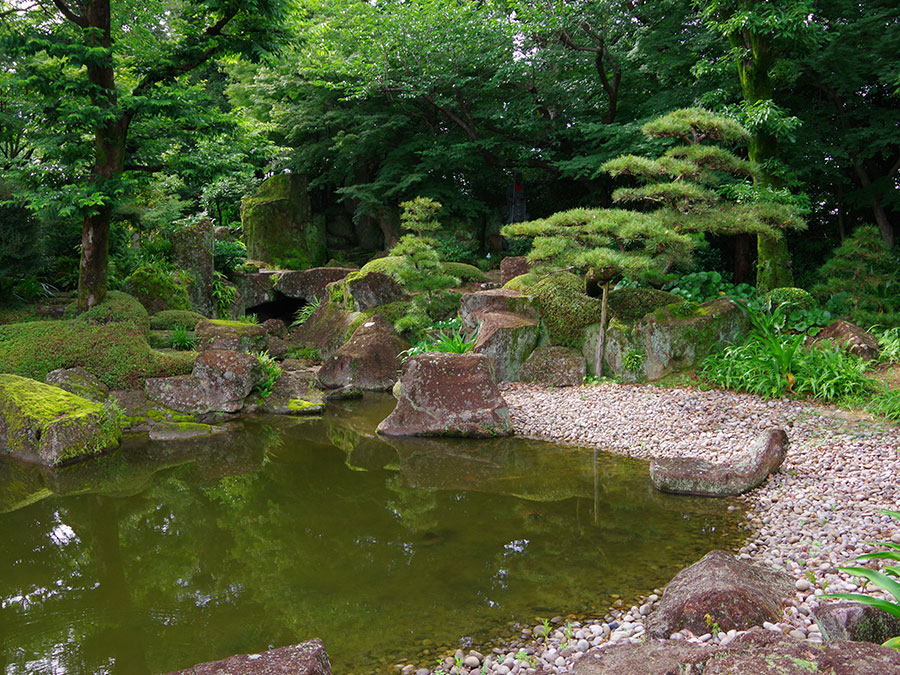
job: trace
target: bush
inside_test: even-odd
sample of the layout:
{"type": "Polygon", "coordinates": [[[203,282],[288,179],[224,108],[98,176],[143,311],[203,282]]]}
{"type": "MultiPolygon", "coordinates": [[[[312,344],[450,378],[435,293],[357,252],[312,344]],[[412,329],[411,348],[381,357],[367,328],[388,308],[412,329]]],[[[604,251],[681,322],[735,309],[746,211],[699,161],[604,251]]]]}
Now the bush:
{"type": "Polygon", "coordinates": [[[700,303],[725,295],[749,304],[755,304],[758,298],[757,290],[749,284],[733,284],[727,281],[719,272],[711,271],[705,271],[684,275],[677,280],[665,286],[665,290],[680,296],[688,301],[700,303]]]}
{"type": "Polygon", "coordinates": [[[118,291],[109,291],[103,302],[80,314],[77,313],[78,308],[75,302],[67,306],[63,316],[64,319],[73,319],[78,321],[100,325],[112,323],[129,324],[145,336],[148,332],[150,327],[150,319],[147,311],[141,303],[131,295],[118,291]]]}
{"type": "Polygon", "coordinates": [[[214,252],[214,269],[229,277],[233,276],[237,268],[246,262],[247,253],[245,245],[239,241],[216,241],[214,252]]]}
{"type": "Polygon", "coordinates": [[[164,310],[153,315],[150,319],[150,328],[156,330],[172,330],[180,327],[189,330],[194,330],[198,322],[207,318],[200,314],[187,310],[164,310]]]}
{"type": "Polygon", "coordinates": [[[193,278],[185,272],[168,270],[159,265],[145,265],[137,268],[125,282],[123,288],[137,299],[146,309],[152,312],[158,312],[169,309],[174,310],[191,310],[187,286],[193,282],[193,278]]]}

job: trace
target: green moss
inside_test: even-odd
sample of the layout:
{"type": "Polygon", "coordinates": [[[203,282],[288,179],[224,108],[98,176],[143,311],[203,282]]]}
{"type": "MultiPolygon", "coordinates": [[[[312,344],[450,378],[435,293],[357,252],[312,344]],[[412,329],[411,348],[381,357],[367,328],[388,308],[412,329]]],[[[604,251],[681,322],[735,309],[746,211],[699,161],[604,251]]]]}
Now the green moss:
{"type": "Polygon", "coordinates": [[[38,444],[51,427],[75,427],[97,424],[97,434],[86,435],[75,432],[71,436],[73,442],[58,455],[57,463],[102,451],[117,444],[120,438],[125,417],[114,403],[99,404],[80,397],[54,386],[16,375],[4,374],[0,376],[0,402],[7,435],[6,452],[30,451],[29,438],[38,444]]]}
{"type": "Polygon", "coordinates": [[[81,314],[77,314],[77,303],[73,302],[65,309],[64,318],[97,325],[103,325],[111,323],[129,323],[144,334],[148,333],[150,326],[150,320],[146,309],[136,298],[123,292],[111,291],[107,295],[103,302],[81,314]]]}
{"type": "Polygon", "coordinates": [[[144,266],[135,270],[125,283],[125,287],[144,307],[157,312],[167,309],[190,310],[191,308],[187,286],[193,282],[193,278],[185,272],[178,272],[162,271],[152,267],[144,266]]]}
{"type": "Polygon", "coordinates": [[[153,315],[150,319],[150,328],[156,330],[171,330],[180,327],[190,330],[194,329],[197,323],[205,318],[199,313],[188,310],[164,310],[153,315]]]}
{"type": "Polygon", "coordinates": [[[288,409],[292,411],[303,411],[308,410],[314,408],[320,407],[320,405],[315,403],[310,402],[300,398],[291,399],[288,403],[288,409]]]}
{"type": "Polygon", "coordinates": [[[412,304],[410,301],[399,301],[376,307],[357,314],[353,319],[345,334],[344,341],[345,343],[361,325],[372,318],[374,315],[379,314],[393,324],[409,314],[412,304]]]}
{"type": "Polygon", "coordinates": [[[610,316],[615,317],[625,322],[634,322],[661,307],[675,303],[682,303],[683,299],[674,294],[653,289],[624,289],[610,291],[608,302],[610,316]]]}
{"type": "Polygon", "coordinates": [[[458,278],[465,282],[482,282],[486,280],[485,274],[475,266],[464,263],[456,262],[442,262],[442,268],[445,273],[458,278]]]}
{"type": "Polygon", "coordinates": [[[539,282],[542,276],[533,271],[513,278],[504,285],[505,288],[527,294],[533,286],[539,282]]]}
{"type": "MultiPolygon", "coordinates": [[[[398,271],[403,266],[403,256],[386,256],[371,260],[362,267],[358,274],[363,275],[372,272],[382,273],[392,277],[399,282],[400,278],[398,271]]],[[[441,262],[441,268],[444,273],[464,281],[482,282],[486,279],[485,274],[475,266],[456,262],[441,262]]]]}
{"type": "Polygon", "coordinates": [[[242,328],[253,327],[258,324],[251,324],[253,323],[232,320],[216,319],[209,319],[208,322],[214,325],[222,327],[242,328]]]}
{"type": "MultiPolygon", "coordinates": [[[[601,322],[601,301],[596,298],[590,298],[585,294],[583,281],[576,275],[566,272],[548,275],[526,288],[526,293],[536,298],[540,310],[541,320],[548,329],[551,343],[580,349],[583,341],[585,327],[601,322]]],[[[511,282],[523,277],[518,277],[511,282]]]]}

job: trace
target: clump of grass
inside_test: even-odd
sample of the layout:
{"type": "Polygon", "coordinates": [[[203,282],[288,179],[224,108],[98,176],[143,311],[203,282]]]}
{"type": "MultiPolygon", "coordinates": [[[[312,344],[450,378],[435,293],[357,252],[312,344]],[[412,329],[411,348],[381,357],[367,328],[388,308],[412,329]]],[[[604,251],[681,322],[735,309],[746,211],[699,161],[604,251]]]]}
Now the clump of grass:
{"type": "Polygon", "coordinates": [[[172,332],[170,343],[171,347],[177,350],[192,350],[195,345],[195,339],[183,325],[176,325],[172,332]]]}
{"type": "Polygon", "coordinates": [[[406,361],[409,357],[420,354],[432,352],[453,353],[466,353],[472,350],[477,341],[477,335],[467,336],[461,327],[453,330],[439,332],[428,336],[400,354],[401,361],[406,361]]]}
{"type": "Polygon", "coordinates": [[[320,306],[321,302],[319,298],[314,298],[313,300],[296,311],[291,327],[297,327],[304,324],[320,306]]]}
{"type": "Polygon", "coordinates": [[[283,371],[279,363],[266,351],[254,353],[262,372],[262,376],[255,387],[255,391],[264,399],[270,396],[278,379],[283,371]]]}

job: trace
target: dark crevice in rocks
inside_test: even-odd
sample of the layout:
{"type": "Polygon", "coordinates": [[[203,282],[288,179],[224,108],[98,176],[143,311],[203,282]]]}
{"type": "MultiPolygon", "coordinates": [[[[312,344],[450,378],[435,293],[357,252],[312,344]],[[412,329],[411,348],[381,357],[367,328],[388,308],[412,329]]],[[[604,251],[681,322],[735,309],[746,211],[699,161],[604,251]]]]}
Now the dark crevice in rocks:
{"type": "Polygon", "coordinates": [[[283,321],[286,326],[290,326],[294,320],[296,312],[308,303],[302,298],[291,298],[275,291],[273,300],[247,308],[246,314],[255,314],[260,323],[270,319],[279,319],[283,321]]]}

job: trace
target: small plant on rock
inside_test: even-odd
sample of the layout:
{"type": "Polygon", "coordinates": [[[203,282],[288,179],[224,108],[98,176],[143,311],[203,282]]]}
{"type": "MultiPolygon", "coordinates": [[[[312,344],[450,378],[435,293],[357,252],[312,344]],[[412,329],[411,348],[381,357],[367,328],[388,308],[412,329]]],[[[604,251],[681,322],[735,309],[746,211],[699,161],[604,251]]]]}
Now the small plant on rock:
{"type": "Polygon", "coordinates": [[[625,368],[633,373],[637,373],[642,369],[645,358],[645,352],[638,350],[629,350],[623,357],[623,364],[625,368]]]}
{"type": "Polygon", "coordinates": [[[189,350],[193,349],[195,345],[195,341],[186,328],[182,325],[178,325],[173,329],[170,342],[171,347],[177,350],[189,350]]]}
{"type": "Polygon", "coordinates": [[[255,391],[264,399],[270,396],[278,379],[283,371],[279,363],[266,351],[255,353],[255,356],[262,371],[262,376],[255,387],[255,391]]]}
{"type": "Polygon", "coordinates": [[[318,298],[313,298],[313,300],[309,302],[295,312],[291,328],[297,327],[303,325],[321,305],[321,300],[318,298]]]}

